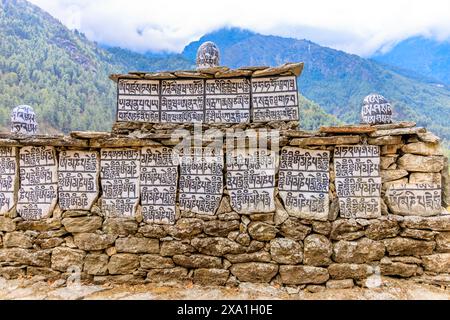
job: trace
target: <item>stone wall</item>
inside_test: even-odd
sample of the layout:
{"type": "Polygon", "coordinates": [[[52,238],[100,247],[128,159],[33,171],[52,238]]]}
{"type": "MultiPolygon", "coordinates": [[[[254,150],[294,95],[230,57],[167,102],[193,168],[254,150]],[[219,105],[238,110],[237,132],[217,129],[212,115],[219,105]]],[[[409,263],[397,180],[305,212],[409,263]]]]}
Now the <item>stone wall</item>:
{"type": "MultiPolygon", "coordinates": [[[[276,166],[273,203],[261,207],[261,211],[237,210],[227,178],[227,160],[222,168],[223,192],[219,196],[218,208],[209,214],[180,210],[180,194],[176,191],[175,219],[149,221],[143,213],[143,199],[135,198],[136,209],[124,214],[110,215],[102,199],[107,189],[105,173],[101,176],[94,164],[92,173],[94,196],[86,199],[88,210],[62,208],[61,199],[49,201],[48,212],[40,218],[19,214],[17,208],[27,186],[21,184],[33,182],[35,172],[28,177],[20,166],[20,152],[31,146],[54,147],[54,160],[75,150],[101,154],[106,149],[131,149],[172,147],[180,141],[171,136],[171,130],[154,132],[151,128],[123,128],[113,133],[74,132],[69,136],[40,136],[28,137],[3,134],[0,138],[0,147],[15,147],[16,170],[11,171],[21,175],[9,193],[1,189],[3,196],[12,199],[13,206],[5,206],[0,221],[0,275],[4,277],[41,276],[50,280],[67,279],[71,274],[80,272],[82,280],[98,283],[112,282],[125,283],[188,281],[204,285],[236,285],[240,282],[258,282],[307,287],[311,290],[318,290],[324,286],[332,288],[367,285],[366,280],[380,275],[414,279],[440,284],[448,284],[450,269],[450,215],[440,206],[449,204],[448,162],[441,153],[437,137],[412,123],[397,123],[392,125],[322,128],[319,133],[293,130],[281,130],[278,142],[282,153],[285,147],[329,153],[327,167],[320,172],[330,179],[325,183],[327,192],[322,191],[326,204],[322,209],[298,212],[295,206],[288,206],[279,183],[281,165],[276,166]],[[340,210],[346,203],[338,200],[352,198],[343,193],[349,184],[343,180],[344,190],[339,192],[340,184],[337,149],[352,146],[379,146],[379,157],[360,157],[364,167],[373,162],[379,171],[369,172],[362,188],[374,189],[374,211],[362,211],[357,208],[345,213],[340,210]],[[402,201],[393,192],[404,186],[418,201],[409,202],[411,211],[401,210],[402,201]],[[439,197],[423,194],[429,188],[438,191],[439,197]],[[377,190],[378,175],[382,186],[377,190]],[[419,191],[410,190],[413,183],[419,191]],[[442,200],[437,209],[436,199],[442,200]]],[[[2,179],[6,177],[5,160],[2,160],[2,179]]]]}

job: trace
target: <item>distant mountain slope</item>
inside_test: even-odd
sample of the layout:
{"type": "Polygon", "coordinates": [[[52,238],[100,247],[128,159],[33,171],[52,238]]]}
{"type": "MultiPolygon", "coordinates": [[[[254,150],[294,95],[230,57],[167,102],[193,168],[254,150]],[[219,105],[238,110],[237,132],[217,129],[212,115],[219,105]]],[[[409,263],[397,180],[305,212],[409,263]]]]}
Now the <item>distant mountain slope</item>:
{"type": "Polygon", "coordinates": [[[435,40],[422,37],[414,37],[405,40],[399,43],[386,53],[376,53],[373,57],[374,60],[402,68],[411,70],[427,77],[436,79],[436,81],[441,82],[450,86],[450,41],[446,41],[440,42],[435,40]]]}
{"type": "Polygon", "coordinates": [[[320,46],[310,41],[263,35],[232,28],[217,31],[206,35],[197,41],[188,45],[182,53],[189,59],[201,43],[208,40],[216,42],[221,50],[222,64],[231,67],[236,67],[252,65],[278,65],[286,62],[301,61],[305,62],[305,68],[299,80],[300,91],[305,97],[316,102],[328,112],[333,114],[343,121],[354,123],[359,121],[360,107],[363,97],[375,91],[382,94],[392,101],[395,109],[395,118],[401,120],[413,120],[450,140],[450,91],[417,79],[421,77],[406,76],[404,72],[396,72],[390,68],[371,60],[366,59],[340,51],[320,46]],[[228,38],[237,39],[237,42],[229,42],[228,38]]]}

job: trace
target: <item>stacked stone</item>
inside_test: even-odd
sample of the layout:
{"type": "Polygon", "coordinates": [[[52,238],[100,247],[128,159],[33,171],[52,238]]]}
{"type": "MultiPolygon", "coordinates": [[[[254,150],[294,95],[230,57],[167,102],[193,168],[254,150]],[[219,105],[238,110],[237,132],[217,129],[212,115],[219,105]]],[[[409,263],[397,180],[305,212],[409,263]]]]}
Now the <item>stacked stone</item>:
{"type": "MultiPolygon", "coordinates": [[[[232,194],[225,182],[219,208],[212,214],[202,214],[180,210],[179,202],[176,206],[176,220],[174,225],[161,225],[144,221],[141,204],[137,204],[137,214],[129,217],[111,217],[102,212],[102,200],[96,200],[89,210],[63,210],[58,203],[46,218],[38,220],[26,220],[17,216],[15,206],[0,218],[0,275],[7,278],[23,276],[40,276],[51,280],[66,279],[78,270],[83,280],[96,283],[132,283],[188,281],[204,285],[237,285],[241,282],[263,282],[316,291],[328,288],[342,288],[356,285],[367,286],[377,282],[380,276],[412,278],[418,281],[449,286],[450,280],[450,215],[443,210],[436,212],[397,212],[388,197],[391,185],[423,183],[442,185],[443,203],[448,204],[449,193],[447,160],[439,151],[439,139],[424,129],[415,127],[413,123],[398,123],[389,125],[322,128],[319,132],[281,131],[280,146],[330,152],[329,174],[328,213],[319,217],[289,209],[276,187],[274,194],[274,208],[255,212],[237,212],[232,204],[232,194]],[[337,147],[365,144],[380,147],[381,199],[381,215],[375,218],[352,217],[343,219],[339,209],[334,156],[337,147]]],[[[19,137],[12,135],[3,135],[0,140],[0,146],[21,148],[31,146],[53,146],[56,158],[68,150],[95,151],[101,153],[101,148],[130,148],[171,146],[178,143],[168,134],[153,133],[126,135],[105,133],[73,132],[70,137],[58,136],[19,137]]],[[[277,169],[274,186],[278,186],[279,174],[277,169]]]]}

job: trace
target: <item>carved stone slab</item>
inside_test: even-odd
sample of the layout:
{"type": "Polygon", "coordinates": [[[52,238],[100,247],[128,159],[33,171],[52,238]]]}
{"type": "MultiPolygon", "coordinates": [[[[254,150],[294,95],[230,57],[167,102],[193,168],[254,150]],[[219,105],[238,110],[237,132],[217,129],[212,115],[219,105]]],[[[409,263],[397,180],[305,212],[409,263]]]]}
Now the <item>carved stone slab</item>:
{"type": "Polygon", "coordinates": [[[18,173],[17,148],[15,147],[0,147],[0,216],[6,213],[13,208],[17,200],[18,173]]]}
{"type": "Polygon", "coordinates": [[[49,217],[51,214],[57,202],[58,177],[57,174],[57,161],[54,147],[44,147],[46,146],[36,147],[31,146],[21,148],[19,156],[20,174],[20,183],[21,187],[19,191],[18,198],[17,212],[24,220],[36,220],[49,217]]]}
{"type": "Polygon", "coordinates": [[[169,224],[174,224],[176,217],[176,198],[178,175],[177,157],[175,157],[171,148],[164,147],[143,148],[141,151],[141,161],[140,186],[142,210],[144,221],[148,223],[169,224]]]}
{"type": "Polygon", "coordinates": [[[201,79],[197,80],[161,80],[161,122],[166,123],[199,123],[204,122],[204,106],[205,102],[204,97],[205,89],[204,80],[201,79]]]}
{"type": "Polygon", "coordinates": [[[117,121],[122,122],[132,121],[135,122],[143,122],[158,123],[160,120],[160,101],[159,96],[160,88],[160,84],[158,80],[132,80],[120,79],[118,83],[117,120],[117,121]]]}
{"type": "Polygon", "coordinates": [[[139,200],[139,183],[140,161],[140,151],[135,149],[119,149],[101,149],[101,181],[102,193],[101,202],[102,210],[106,216],[125,217],[135,217],[137,207],[139,200]]]}
{"type": "Polygon", "coordinates": [[[277,157],[274,151],[263,149],[235,149],[231,154],[227,154],[227,164],[226,181],[227,187],[230,193],[231,205],[234,210],[241,214],[262,213],[266,213],[275,211],[274,195],[275,189],[275,174],[277,163],[277,157]]]}
{"type": "Polygon", "coordinates": [[[334,152],[335,182],[337,195],[339,199],[340,216],[344,218],[376,218],[381,216],[380,196],[381,192],[380,159],[380,150],[378,146],[364,145],[356,145],[352,146],[337,146],[334,152]]]}
{"type": "Polygon", "coordinates": [[[289,147],[284,147],[281,153],[278,188],[280,196],[284,202],[285,208],[289,214],[302,218],[323,221],[327,221],[329,212],[329,174],[330,152],[321,150],[311,150],[289,147]]]}
{"type": "Polygon", "coordinates": [[[299,120],[298,107],[298,94],[296,76],[288,76],[286,77],[275,77],[251,78],[252,92],[253,116],[253,122],[262,122],[284,120],[299,120]]]}
{"type": "Polygon", "coordinates": [[[442,210],[442,192],[441,185],[435,184],[429,184],[423,183],[421,184],[394,184],[389,187],[386,195],[387,203],[392,213],[400,215],[411,216],[431,216],[441,214],[442,210]]]}
{"type": "Polygon", "coordinates": [[[61,151],[59,155],[58,172],[58,190],[59,204],[62,210],[90,210],[98,197],[99,189],[99,185],[98,181],[100,170],[100,160],[99,153],[95,151],[61,151]]]}
{"type": "Polygon", "coordinates": [[[206,84],[205,89],[206,93],[205,112],[205,123],[246,123],[250,122],[250,104],[251,100],[250,95],[250,82],[247,78],[235,79],[224,79],[206,80],[206,84]]]}
{"type": "Polygon", "coordinates": [[[213,149],[209,148],[195,147],[197,148],[188,148],[181,150],[179,191],[179,202],[180,210],[188,212],[192,212],[200,214],[214,215],[218,208],[222,197],[223,189],[223,172],[224,164],[222,148],[213,149]]]}

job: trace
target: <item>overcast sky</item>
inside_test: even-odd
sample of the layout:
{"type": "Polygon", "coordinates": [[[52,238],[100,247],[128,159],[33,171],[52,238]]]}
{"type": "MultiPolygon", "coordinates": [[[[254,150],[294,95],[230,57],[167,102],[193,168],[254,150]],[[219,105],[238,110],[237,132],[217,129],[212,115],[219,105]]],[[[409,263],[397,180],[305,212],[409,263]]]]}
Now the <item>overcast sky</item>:
{"type": "Polygon", "coordinates": [[[450,39],[450,0],[272,0],[268,1],[262,0],[161,0],[28,0],[49,12],[70,28],[82,31],[89,39],[108,45],[125,47],[137,51],[166,51],[181,52],[185,45],[206,33],[226,26],[241,27],[265,34],[270,34],[311,40],[320,44],[364,56],[369,55],[379,48],[386,49],[394,43],[408,37],[421,34],[441,40],[450,39]]]}

